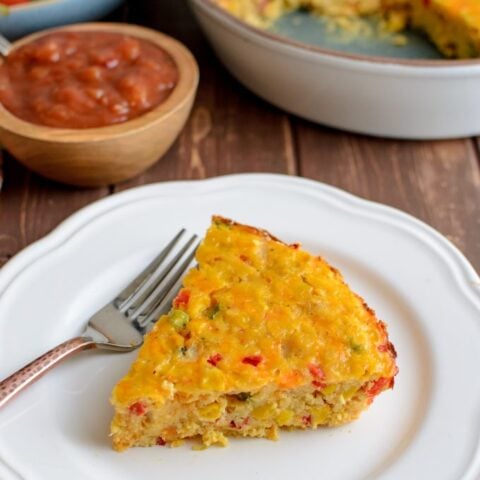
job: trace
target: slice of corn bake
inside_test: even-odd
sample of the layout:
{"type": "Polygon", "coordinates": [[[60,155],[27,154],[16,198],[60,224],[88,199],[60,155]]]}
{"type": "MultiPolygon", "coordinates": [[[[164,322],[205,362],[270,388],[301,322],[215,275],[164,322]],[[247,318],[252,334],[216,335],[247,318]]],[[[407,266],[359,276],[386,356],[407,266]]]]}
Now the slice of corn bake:
{"type": "Polygon", "coordinates": [[[148,335],[129,373],[115,387],[111,398],[116,411],[111,427],[114,448],[120,451],[132,446],[146,446],[176,442],[184,438],[201,437],[205,445],[227,443],[226,436],[244,436],[276,438],[279,427],[296,428],[315,428],[320,425],[335,426],[354,420],[380,392],[392,387],[397,370],[393,345],[389,341],[385,326],[359,296],[352,292],[344,282],[340,273],[321,258],[312,256],[295,245],[286,245],[266,232],[216,216],[196,254],[198,266],[190,270],[169,314],[162,317],[148,335]]]}

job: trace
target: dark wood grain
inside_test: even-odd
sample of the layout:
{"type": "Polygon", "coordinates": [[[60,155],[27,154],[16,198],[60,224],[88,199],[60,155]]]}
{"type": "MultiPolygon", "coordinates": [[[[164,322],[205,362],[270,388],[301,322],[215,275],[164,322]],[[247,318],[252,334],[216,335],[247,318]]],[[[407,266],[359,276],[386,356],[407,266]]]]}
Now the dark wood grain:
{"type": "Polygon", "coordinates": [[[0,151],[0,192],[1,192],[3,184],[4,175],[3,174],[3,153],[4,152],[0,151]]]}
{"type": "Polygon", "coordinates": [[[296,174],[296,166],[290,122],[287,116],[279,113],[255,99],[233,82],[224,84],[216,83],[222,79],[218,77],[207,85],[202,85],[190,119],[179,139],[167,154],[155,165],[139,177],[117,186],[115,190],[122,190],[137,185],[159,181],[178,179],[198,179],[218,175],[245,172],[270,172],[296,174]]]}
{"type": "Polygon", "coordinates": [[[80,208],[108,194],[108,188],[92,190],[82,190],[56,184],[32,174],[14,160],[7,157],[4,164],[5,179],[2,191],[0,195],[0,266],[20,250],[49,232],[64,219],[80,208]]]}
{"type": "Polygon", "coordinates": [[[396,207],[416,216],[440,231],[462,250],[476,267],[480,268],[480,173],[474,143],[470,140],[437,141],[433,142],[395,141],[344,133],[325,128],[300,120],[295,121],[295,137],[301,162],[300,167],[301,174],[339,187],[360,196],[396,207]]]}

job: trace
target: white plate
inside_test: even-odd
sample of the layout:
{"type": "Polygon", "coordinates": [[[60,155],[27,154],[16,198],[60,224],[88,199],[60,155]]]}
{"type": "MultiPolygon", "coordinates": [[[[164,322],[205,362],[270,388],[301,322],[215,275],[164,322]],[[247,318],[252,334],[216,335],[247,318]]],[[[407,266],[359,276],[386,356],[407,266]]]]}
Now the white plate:
{"type": "Polygon", "coordinates": [[[274,175],[241,175],[204,181],[157,184],[128,191],[93,204],[67,220],[49,236],[30,247],[8,263],[0,273],[0,378],[60,341],[80,332],[84,319],[109,298],[150,259],[181,225],[203,234],[213,212],[268,229],[287,242],[301,241],[310,252],[319,252],[343,271],[347,280],[388,323],[390,335],[398,351],[399,373],[394,390],[383,394],[357,422],[341,428],[302,432],[283,432],[279,442],[253,439],[233,440],[229,448],[194,452],[189,447],[133,449],[119,455],[111,450],[107,432],[112,412],[108,402],[110,390],[136,356],[90,352],[59,367],[0,411],[0,479],[186,479],[352,479],[378,478],[395,479],[476,480],[479,474],[480,390],[480,282],[472,267],[448,241],[426,225],[398,211],[362,200],[313,181],[274,175]]]}
{"type": "Polygon", "coordinates": [[[211,0],[189,0],[201,26],[222,62],[247,87],[266,100],[288,111],[314,121],[342,129],[374,135],[402,138],[429,139],[462,137],[480,134],[480,60],[411,60],[350,54],[304,42],[305,23],[299,26],[295,39],[254,28],[226,13],[211,0]]]}

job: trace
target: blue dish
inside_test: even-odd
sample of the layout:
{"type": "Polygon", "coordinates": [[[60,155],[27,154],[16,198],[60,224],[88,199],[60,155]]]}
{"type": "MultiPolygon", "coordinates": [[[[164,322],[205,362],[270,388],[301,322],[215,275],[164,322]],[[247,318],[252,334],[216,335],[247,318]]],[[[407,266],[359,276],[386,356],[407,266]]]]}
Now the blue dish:
{"type": "Polygon", "coordinates": [[[6,14],[0,13],[0,33],[11,39],[15,39],[35,31],[66,24],[89,21],[103,17],[112,11],[121,4],[123,0],[41,0],[33,2],[19,5],[9,8],[9,13],[6,14]]]}
{"type": "MultiPolygon", "coordinates": [[[[308,45],[312,45],[350,54],[368,55],[392,58],[415,59],[443,59],[442,55],[426,37],[413,31],[401,32],[408,42],[400,47],[394,45],[391,38],[377,34],[367,35],[357,35],[345,33],[340,30],[331,30],[329,21],[321,17],[316,17],[304,11],[298,11],[282,16],[269,30],[277,34],[308,45]]],[[[374,32],[379,30],[374,19],[362,20],[364,27],[374,32]]]]}

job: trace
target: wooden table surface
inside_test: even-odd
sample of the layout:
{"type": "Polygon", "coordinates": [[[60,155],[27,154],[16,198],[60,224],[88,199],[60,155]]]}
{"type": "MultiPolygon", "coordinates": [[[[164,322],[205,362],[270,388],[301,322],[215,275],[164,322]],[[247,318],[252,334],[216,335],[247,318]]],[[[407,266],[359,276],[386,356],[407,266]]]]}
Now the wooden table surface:
{"type": "Polygon", "coordinates": [[[271,106],[248,91],[232,78],[218,61],[196,25],[183,1],[132,0],[129,5],[115,13],[113,17],[159,29],[179,39],[190,47],[200,64],[201,81],[197,98],[191,117],[181,136],[165,157],[143,175],[127,183],[91,190],[62,186],[36,176],[5,154],[3,162],[4,182],[0,197],[0,267],[20,250],[49,232],[61,221],[80,208],[96,200],[122,190],[149,183],[179,179],[196,179],[238,172],[272,172],[303,176],[336,186],[365,198],[391,205],[414,215],[440,231],[462,250],[478,271],[480,267],[480,138],[443,141],[394,141],[351,134],[319,126],[287,114],[271,106]]]}

